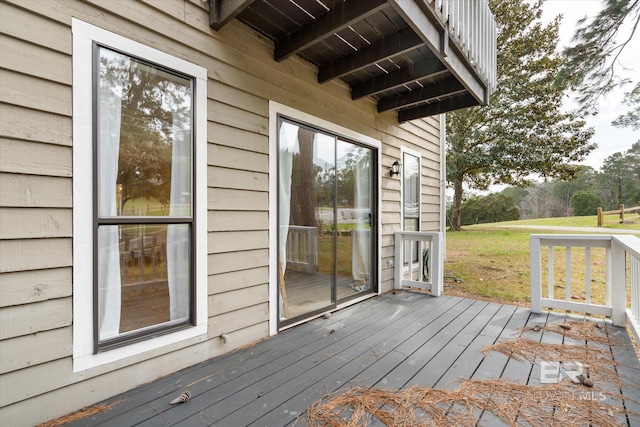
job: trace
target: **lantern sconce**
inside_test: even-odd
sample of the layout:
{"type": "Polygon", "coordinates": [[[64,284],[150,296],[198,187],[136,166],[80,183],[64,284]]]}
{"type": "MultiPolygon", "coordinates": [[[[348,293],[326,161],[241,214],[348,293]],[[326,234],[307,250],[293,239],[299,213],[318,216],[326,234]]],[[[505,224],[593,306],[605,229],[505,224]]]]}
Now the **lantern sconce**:
{"type": "Polygon", "coordinates": [[[395,175],[399,175],[400,173],[400,166],[401,166],[398,160],[396,160],[391,166],[390,172],[389,173],[392,178],[395,175]]]}

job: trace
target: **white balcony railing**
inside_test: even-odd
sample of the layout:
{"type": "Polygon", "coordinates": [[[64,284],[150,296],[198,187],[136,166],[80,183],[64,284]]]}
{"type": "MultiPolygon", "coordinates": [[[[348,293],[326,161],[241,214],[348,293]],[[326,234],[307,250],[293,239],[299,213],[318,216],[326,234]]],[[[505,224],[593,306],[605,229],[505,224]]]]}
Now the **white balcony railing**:
{"type": "Polygon", "coordinates": [[[286,257],[287,267],[300,270],[305,270],[309,273],[316,273],[318,266],[318,228],[305,226],[290,226],[287,236],[286,253],[286,257]]]}
{"type": "Polygon", "coordinates": [[[433,296],[440,296],[443,291],[443,267],[444,253],[442,232],[413,232],[403,231],[395,233],[395,260],[394,289],[402,289],[406,287],[429,290],[433,296]]]}
{"type": "Polygon", "coordinates": [[[531,308],[533,312],[540,313],[543,307],[560,309],[610,317],[614,326],[629,326],[636,338],[640,341],[640,239],[631,235],[530,235],[531,308]],[[600,273],[601,279],[595,278],[593,272],[596,263],[592,259],[592,251],[595,247],[606,252],[604,270],[600,273]],[[565,254],[564,266],[554,265],[554,252],[563,247],[565,254]],[[571,287],[575,284],[574,277],[584,275],[584,297],[580,286],[580,295],[571,287]],[[557,267],[565,273],[564,284],[558,283],[555,279],[557,267]],[[593,298],[596,292],[604,293],[604,299],[599,303],[594,303],[593,298]],[[577,271],[572,267],[579,262],[584,261],[585,271],[577,271]],[[543,297],[542,292],[544,275],[546,277],[547,297],[543,297]],[[564,288],[564,294],[561,298],[554,292],[556,287],[564,288]],[[543,247],[547,248],[545,259],[547,270],[543,272],[543,247]],[[603,283],[604,289],[597,289],[598,282],[603,283]]]}
{"type": "Polygon", "coordinates": [[[478,74],[492,91],[496,89],[497,74],[496,51],[497,53],[496,38],[497,32],[494,18],[489,8],[487,0],[426,0],[432,6],[437,16],[446,27],[451,38],[478,74]]]}

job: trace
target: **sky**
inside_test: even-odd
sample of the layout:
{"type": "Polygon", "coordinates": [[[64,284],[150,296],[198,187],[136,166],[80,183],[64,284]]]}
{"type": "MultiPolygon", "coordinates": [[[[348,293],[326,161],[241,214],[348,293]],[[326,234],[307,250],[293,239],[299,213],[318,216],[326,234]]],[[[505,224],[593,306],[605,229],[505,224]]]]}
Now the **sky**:
{"type": "MultiPolygon", "coordinates": [[[[640,33],[636,33],[632,41],[628,44],[620,58],[620,62],[627,70],[618,67],[618,74],[623,75],[631,79],[633,83],[612,92],[599,102],[599,113],[596,117],[590,116],[587,120],[588,126],[593,127],[595,131],[591,141],[599,146],[582,163],[598,170],[601,168],[603,160],[614,153],[628,150],[634,142],[640,140],[640,132],[634,131],[630,128],[617,128],[610,124],[616,118],[630,109],[622,103],[624,93],[631,90],[640,78],[640,33]]],[[[600,0],[546,0],[543,6],[543,21],[548,22],[561,13],[563,17],[560,28],[560,46],[565,47],[570,45],[578,20],[586,16],[593,17],[600,11],[602,4],[600,0]]],[[[575,105],[568,101],[567,106],[575,105]]],[[[630,34],[626,30],[623,34],[630,34]]]]}

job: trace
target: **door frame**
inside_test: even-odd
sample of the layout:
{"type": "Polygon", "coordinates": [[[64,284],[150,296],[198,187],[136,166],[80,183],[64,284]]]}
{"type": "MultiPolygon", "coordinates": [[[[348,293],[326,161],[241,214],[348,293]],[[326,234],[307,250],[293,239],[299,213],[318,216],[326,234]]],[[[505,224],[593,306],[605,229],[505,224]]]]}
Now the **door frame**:
{"type": "MultiPolygon", "coordinates": [[[[352,299],[343,304],[338,303],[337,308],[353,304],[380,293],[381,267],[380,263],[381,245],[381,176],[382,145],[380,141],[347,128],[270,100],[269,105],[269,213],[269,275],[269,335],[274,335],[278,333],[278,306],[279,302],[278,293],[278,189],[278,131],[277,127],[279,115],[332,133],[376,150],[377,166],[375,173],[377,181],[373,183],[375,187],[376,209],[376,261],[374,266],[376,279],[372,284],[374,287],[373,292],[362,297],[352,299]]],[[[284,329],[303,323],[322,314],[317,314],[291,324],[285,325],[284,329]]]]}

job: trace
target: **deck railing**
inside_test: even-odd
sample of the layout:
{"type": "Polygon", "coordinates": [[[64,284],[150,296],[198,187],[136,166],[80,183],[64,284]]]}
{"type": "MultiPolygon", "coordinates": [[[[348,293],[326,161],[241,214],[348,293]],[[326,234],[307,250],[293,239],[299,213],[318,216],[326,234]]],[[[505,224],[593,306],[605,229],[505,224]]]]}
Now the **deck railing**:
{"type": "Polygon", "coordinates": [[[395,260],[394,289],[417,288],[429,290],[433,296],[441,296],[443,289],[443,261],[444,257],[442,232],[416,232],[402,231],[395,233],[395,260]]]}
{"type": "Polygon", "coordinates": [[[640,239],[632,235],[530,235],[531,308],[533,312],[540,313],[543,307],[567,310],[610,317],[614,325],[621,326],[628,325],[636,337],[640,341],[640,239]],[[604,269],[600,282],[604,282],[604,300],[602,304],[596,304],[592,301],[597,281],[592,274],[595,264],[592,260],[592,248],[603,248],[606,255],[604,269]],[[557,298],[553,289],[560,286],[555,279],[554,251],[563,247],[565,251],[564,271],[564,298],[557,298]],[[579,298],[572,292],[573,277],[584,274],[584,298],[579,298]],[[573,268],[577,257],[572,256],[572,248],[584,248],[584,257],[580,256],[580,264],[584,258],[585,269],[581,272],[573,268]],[[546,262],[547,298],[542,297],[543,275],[543,247],[547,248],[546,262]]]}
{"type": "Polygon", "coordinates": [[[290,226],[287,237],[286,252],[286,256],[287,266],[296,269],[303,269],[310,273],[316,273],[318,265],[318,228],[305,226],[290,226]]]}
{"type": "Polygon", "coordinates": [[[497,71],[496,54],[496,23],[486,0],[426,0],[433,7],[439,19],[444,23],[451,38],[478,74],[492,91],[496,88],[497,71]]]}

